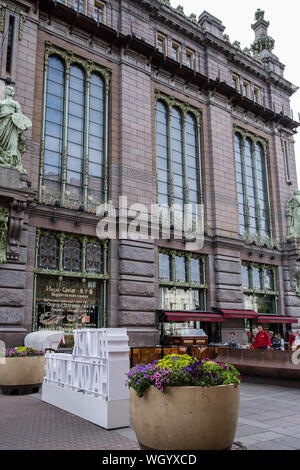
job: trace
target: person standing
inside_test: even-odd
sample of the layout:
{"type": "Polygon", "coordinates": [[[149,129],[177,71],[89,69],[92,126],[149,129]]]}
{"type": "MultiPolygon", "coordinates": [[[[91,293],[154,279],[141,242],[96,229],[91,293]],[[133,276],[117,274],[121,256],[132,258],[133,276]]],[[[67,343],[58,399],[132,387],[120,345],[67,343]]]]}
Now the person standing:
{"type": "Polygon", "coordinates": [[[258,331],[253,341],[251,346],[255,349],[261,350],[265,350],[270,349],[271,345],[271,341],[269,336],[267,332],[263,330],[263,329],[262,325],[258,325],[258,331]]]}
{"type": "Polygon", "coordinates": [[[289,336],[289,349],[291,349],[296,337],[296,335],[291,331],[288,332],[289,336]]]}

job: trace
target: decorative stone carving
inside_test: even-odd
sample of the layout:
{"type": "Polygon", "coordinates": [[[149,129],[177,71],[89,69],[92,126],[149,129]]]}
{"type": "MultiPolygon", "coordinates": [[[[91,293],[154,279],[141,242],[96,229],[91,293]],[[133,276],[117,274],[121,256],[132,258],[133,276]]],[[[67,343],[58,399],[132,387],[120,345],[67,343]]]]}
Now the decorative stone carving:
{"type": "Polygon", "coordinates": [[[0,265],[6,262],[6,247],[7,241],[8,223],[9,213],[8,209],[4,208],[5,207],[0,207],[0,265]]]}
{"type": "Polygon", "coordinates": [[[294,191],[294,197],[290,198],[286,205],[286,209],[287,225],[288,229],[287,238],[288,239],[300,238],[300,190],[296,189],[294,191]]]}
{"type": "Polygon", "coordinates": [[[20,247],[19,245],[22,232],[23,225],[24,219],[24,211],[26,204],[25,202],[14,200],[11,205],[11,211],[9,224],[7,238],[7,260],[11,262],[19,262],[20,247]]]}
{"type": "Polygon", "coordinates": [[[30,120],[22,114],[21,107],[18,102],[13,100],[15,93],[13,86],[6,86],[5,91],[5,99],[0,101],[0,166],[16,169],[22,174],[26,174],[26,171],[23,167],[21,157],[25,150],[25,141],[21,135],[23,131],[28,129],[32,125],[30,120]]]}
{"type": "Polygon", "coordinates": [[[275,44],[275,40],[271,37],[269,36],[265,36],[267,37],[260,37],[255,40],[251,46],[251,49],[254,54],[258,54],[264,50],[267,50],[271,52],[274,48],[275,44]]]}
{"type": "Polygon", "coordinates": [[[264,20],[264,17],[265,11],[258,9],[257,10],[255,13],[255,19],[256,21],[263,20],[264,20]]]}

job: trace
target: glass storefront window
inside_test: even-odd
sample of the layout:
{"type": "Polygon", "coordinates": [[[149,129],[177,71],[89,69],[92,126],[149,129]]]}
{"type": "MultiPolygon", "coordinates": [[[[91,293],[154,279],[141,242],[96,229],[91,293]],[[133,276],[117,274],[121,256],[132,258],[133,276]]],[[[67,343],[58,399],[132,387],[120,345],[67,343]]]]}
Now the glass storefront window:
{"type": "Polygon", "coordinates": [[[106,285],[109,278],[106,266],[107,242],[84,236],[79,236],[61,232],[50,232],[37,229],[36,244],[36,255],[34,291],[35,304],[34,305],[33,322],[35,331],[43,328],[62,329],[71,336],[73,328],[81,328],[85,327],[94,328],[105,326],[105,309],[106,285]]]}
{"type": "Polygon", "coordinates": [[[82,283],[81,279],[69,278],[64,278],[61,280],[55,276],[38,276],[37,280],[36,297],[37,329],[45,328],[56,329],[64,329],[65,332],[72,332],[73,329],[86,327],[93,328],[101,327],[102,322],[101,317],[101,307],[103,298],[101,281],[92,280],[82,283]]]}
{"type": "Polygon", "coordinates": [[[269,313],[273,314],[276,313],[276,306],[275,304],[276,300],[275,296],[262,295],[250,294],[244,294],[244,305],[245,309],[249,310],[253,310],[260,314],[269,313]]]}
{"type": "Polygon", "coordinates": [[[166,287],[160,286],[159,291],[159,308],[163,310],[180,310],[184,311],[195,310],[204,310],[204,296],[202,290],[194,289],[189,290],[178,288],[175,289],[166,287]]]}

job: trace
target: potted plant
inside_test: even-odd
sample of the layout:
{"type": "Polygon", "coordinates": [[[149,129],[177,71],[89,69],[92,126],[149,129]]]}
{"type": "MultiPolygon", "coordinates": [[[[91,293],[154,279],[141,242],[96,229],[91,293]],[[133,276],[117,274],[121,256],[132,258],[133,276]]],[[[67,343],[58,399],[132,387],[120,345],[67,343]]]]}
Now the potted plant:
{"type": "Polygon", "coordinates": [[[14,348],[6,349],[5,356],[1,361],[0,366],[0,389],[3,394],[23,394],[34,393],[38,391],[39,387],[42,383],[45,372],[45,360],[43,351],[38,350],[26,347],[16,347],[14,348]]]}
{"type": "Polygon", "coordinates": [[[233,443],[238,420],[240,395],[240,381],[241,377],[236,369],[232,365],[220,363],[210,360],[203,360],[185,355],[178,355],[174,354],[166,356],[161,360],[145,365],[137,365],[131,369],[127,375],[130,389],[130,401],[133,424],[141,449],[172,450],[221,450],[230,449],[233,443]]]}

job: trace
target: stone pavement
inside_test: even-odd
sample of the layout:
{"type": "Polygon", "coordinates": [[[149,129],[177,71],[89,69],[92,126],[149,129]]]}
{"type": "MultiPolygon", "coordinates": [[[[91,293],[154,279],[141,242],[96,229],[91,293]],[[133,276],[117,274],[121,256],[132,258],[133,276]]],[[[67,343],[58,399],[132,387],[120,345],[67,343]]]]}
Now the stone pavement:
{"type": "MultiPolygon", "coordinates": [[[[138,449],[134,431],[130,428],[108,431],[73,415],[42,402],[39,394],[23,396],[6,396],[0,394],[0,450],[131,450],[138,449]]],[[[241,405],[239,423],[235,440],[243,443],[250,450],[289,450],[300,449],[300,390],[288,387],[247,383],[243,383],[241,387],[241,405]]]]}

